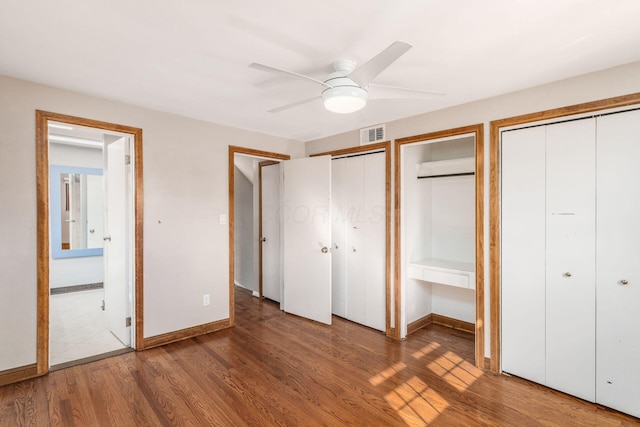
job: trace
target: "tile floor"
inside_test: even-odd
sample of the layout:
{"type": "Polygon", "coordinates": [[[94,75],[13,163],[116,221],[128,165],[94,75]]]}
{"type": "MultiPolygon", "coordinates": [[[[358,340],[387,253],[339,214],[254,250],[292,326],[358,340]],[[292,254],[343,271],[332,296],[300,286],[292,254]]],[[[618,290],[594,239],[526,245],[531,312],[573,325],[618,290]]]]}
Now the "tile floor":
{"type": "Polygon", "coordinates": [[[50,366],[56,365],[125,348],[125,347],[109,330],[107,312],[101,309],[103,297],[103,289],[97,289],[53,295],[50,296],[50,366]]]}

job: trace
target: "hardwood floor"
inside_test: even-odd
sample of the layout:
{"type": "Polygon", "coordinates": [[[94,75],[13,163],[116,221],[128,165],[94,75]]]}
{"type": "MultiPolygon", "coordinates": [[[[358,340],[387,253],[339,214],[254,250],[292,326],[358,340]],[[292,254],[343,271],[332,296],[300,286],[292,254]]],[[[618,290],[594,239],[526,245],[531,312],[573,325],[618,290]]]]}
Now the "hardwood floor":
{"type": "Polygon", "coordinates": [[[253,426],[270,425],[305,426],[325,425],[402,426],[638,426],[638,420],[516,378],[492,375],[476,369],[472,363],[474,345],[471,335],[436,325],[416,332],[403,342],[393,341],[381,333],[335,317],[333,326],[326,326],[282,313],[272,301],[261,302],[242,289],[236,289],[236,327],[137,353],[130,353],[54,372],[44,377],[0,387],[0,426],[109,426],[253,426]]]}

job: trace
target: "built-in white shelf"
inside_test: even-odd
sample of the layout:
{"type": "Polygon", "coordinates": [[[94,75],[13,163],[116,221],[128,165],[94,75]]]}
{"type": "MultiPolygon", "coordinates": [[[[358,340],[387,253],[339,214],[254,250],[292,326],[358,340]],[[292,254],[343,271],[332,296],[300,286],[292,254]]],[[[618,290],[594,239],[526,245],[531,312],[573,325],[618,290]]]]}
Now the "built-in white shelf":
{"type": "Polygon", "coordinates": [[[467,158],[461,158],[446,160],[425,162],[417,165],[417,178],[436,178],[457,176],[474,175],[475,169],[475,157],[469,157],[467,158]]]}
{"type": "Polygon", "coordinates": [[[414,261],[409,263],[408,274],[409,278],[445,285],[471,289],[475,289],[475,264],[471,263],[434,259],[422,259],[424,260],[414,261]]]}

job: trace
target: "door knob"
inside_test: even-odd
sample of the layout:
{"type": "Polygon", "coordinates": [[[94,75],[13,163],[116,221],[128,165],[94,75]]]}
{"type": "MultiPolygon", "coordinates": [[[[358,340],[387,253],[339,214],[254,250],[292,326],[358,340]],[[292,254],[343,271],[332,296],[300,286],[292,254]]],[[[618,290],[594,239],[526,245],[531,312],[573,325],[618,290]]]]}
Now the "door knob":
{"type": "Polygon", "coordinates": [[[571,277],[572,275],[572,273],[570,272],[565,272],[564,275],[566,277],[571,277]]]}
{"type": "Polygon", "coordinates": [[[261,237],[263,238],[260,238],[261,243],[262,242],[266,242],[266,238],[265,237],[261,237]]]}
{"type": "Polygon", "coordinates": [[[324,253],[328,253],[328,251],[329,251],[327,247],[325,246],[326,247],[322,247],[321,252],[324,253]]]}
{"type": "Polygon", "coordinates": [[[109,235],[104,237],[103,236],[103,241],[109,241],[110,243],[111,239],[111,236],[109,235]]]}
{"type": "Polygon", "coordinates": [[[624,279],[620,280],[620,283],[623,285],[627,285],[629,283],[628,280],[624,279]]]}

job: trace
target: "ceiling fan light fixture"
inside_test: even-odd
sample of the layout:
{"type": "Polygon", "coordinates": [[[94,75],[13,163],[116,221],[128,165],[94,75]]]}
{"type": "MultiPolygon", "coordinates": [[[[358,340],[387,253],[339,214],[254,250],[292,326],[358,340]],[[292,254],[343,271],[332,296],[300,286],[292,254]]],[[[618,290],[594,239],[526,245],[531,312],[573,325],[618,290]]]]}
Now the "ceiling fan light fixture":
{"type": "Polygon", "coordinates": [[[366,104],[368,97],[367,91],[357,86],[338,86],[332,88],[326,89],[322,94],[324,105],[326,109],[332,112],[343,114],[351,113],[362,109],[366,104]]]}

